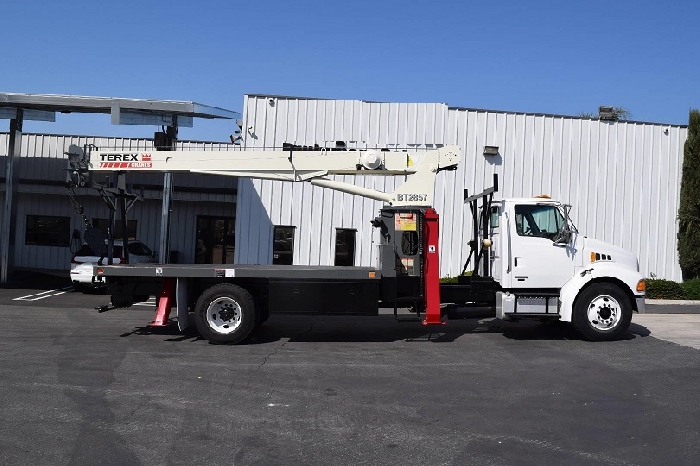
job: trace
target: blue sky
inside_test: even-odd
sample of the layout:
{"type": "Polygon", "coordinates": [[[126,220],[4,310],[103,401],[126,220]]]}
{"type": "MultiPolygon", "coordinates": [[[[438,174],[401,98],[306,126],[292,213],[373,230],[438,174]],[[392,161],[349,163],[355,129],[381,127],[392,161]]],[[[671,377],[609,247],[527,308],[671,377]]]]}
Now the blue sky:
{"type": "MultiPolygon", "coordinates": [[[[597,1],[574,2],[516,1],[371,1],[335,2],[331,0],[178,1],[77,1],[67,2],[29,0],[2,3],[0,92],[68,94],[191,101],[241,112],[244,93],[254,93],[399,102],[444,102],[453,106],[574,115],[584,111],[595,112],[600,104],[627,107],[635,120],[687,125],[688,109],[700,107],[700,1],[597,1]]],[[[25,132],[38,132],[151,137],[156,127],[112,126],[108,115],[57,115],[57,123],[25,122],[25,132]]],[[[193,128],[181,128],[180,139],[227,140],[234,127],[233,122],[196,120],[193,128]]],[[[6,120],[0,123],[0,131],[8,131],[6,120]]]]}

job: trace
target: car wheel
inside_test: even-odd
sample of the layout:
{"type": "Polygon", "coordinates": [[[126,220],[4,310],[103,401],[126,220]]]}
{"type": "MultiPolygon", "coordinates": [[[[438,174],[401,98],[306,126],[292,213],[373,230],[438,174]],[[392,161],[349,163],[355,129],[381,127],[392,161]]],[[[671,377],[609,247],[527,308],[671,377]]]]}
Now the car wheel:
{"type": "Polygon", "coordinates": [[[74,290],[80,292],[84,293],[88,293],[91,291],[92,287],[93,286],[82,283],[74,283],[73,286],[74,290]]]}

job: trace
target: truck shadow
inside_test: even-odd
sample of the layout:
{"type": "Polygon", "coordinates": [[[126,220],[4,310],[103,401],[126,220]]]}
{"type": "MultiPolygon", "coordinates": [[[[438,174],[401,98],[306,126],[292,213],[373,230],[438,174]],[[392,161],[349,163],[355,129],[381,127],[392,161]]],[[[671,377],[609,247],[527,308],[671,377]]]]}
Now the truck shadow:
{"type": "MultiPolygon", "coordinates": [[[[558,322],[540,322],[536,321],[504,322],[494,318],[478,319],[448,320],[445,325],[425,327],[419,322],[396,322],[392,315],[380,315],[375,317],[289,316],[273,316],[258,329],[251,333],[243,345],[263,345],[286,340],[292,342],[394,342],[398,341],[411,342],[452,343],[461,337],[483,334],[500,334],[507,339],[514,340],[553,341],[563,340],[585,341],[579,333],[569,324],[558,322]]],[[[204,341],[195,328],[190,326],[181,333],[174,322],[163,328],[139,327],[120,336],[125,337],[140,335],[164,335],[166,341],[183,342],[204,341]]],[[[619,340],[630,340],[651,335],[646,327],[632,323],[629,329],[619,340]]]]}
{"type": "Polygon", "coordinates": [[[633,322],[630,326],[628,333],[630,333],[633,335],[641,337],[646,337],[651,335],[651,331],[648,328],[633,322]]]}
{"type": "MultiPolygon", "coordinates": [[[[571,324],[560,322],[551,322],[530,326],[526,326],[521,323],[515,323],[503,328],[503,335],[507,338],[515,340],[572,340],[587,341],[574,328],[571,324]]],[[[616,340],[633,340],[639,337],[645,337],[650,335],[650,331],[645,327],[632,323],[627,331],[616,340]]]]}
{"type": "MultiPolygon", "coordinates": [[[[500,334],[507,339],[516,340],[570,340],[585,341],[572,325],[560,322],[541,322],[537,321],[505,322],[494,318],[449,320],[445,325],[425,327],[419,322],[396,322],[393,316],[381,315],[373,318],[359,317],[280,317],[270,320],[248,338],[247,344],[264,344],[286,339],[292,342],[391,342],[395,341],[416,342],[450,343],[464,336],[484,334],[500,334]]],[[[630,329],[618,340],[630,340],[650,335],[649,330],[637,324],[631,324],[630,329]]]]}
{"type": "Polygon", "coordinates": [[[193,325],[181,331],[179,329],[176,321],[170,321],[167,326],[161,327],[142,326],[136,327],[131,331],[123,333],[119,336],[123,338],[135,336],[166,336],[165,341],[181,341],[183,342],[188,341],[192,342],[197,341],[205,341],[205,339],[199,335],[198,331],[193,325]]]}

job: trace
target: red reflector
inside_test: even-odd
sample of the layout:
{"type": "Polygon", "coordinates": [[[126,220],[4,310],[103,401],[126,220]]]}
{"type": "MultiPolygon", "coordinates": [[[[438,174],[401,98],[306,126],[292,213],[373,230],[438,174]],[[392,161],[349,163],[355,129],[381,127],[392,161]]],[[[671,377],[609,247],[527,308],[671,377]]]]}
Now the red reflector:
{"type": "Polygon", "coordinates": [[[97,274],[102,274],[104,273],[104,269],[100,268],[97,269],[97,274]]]}

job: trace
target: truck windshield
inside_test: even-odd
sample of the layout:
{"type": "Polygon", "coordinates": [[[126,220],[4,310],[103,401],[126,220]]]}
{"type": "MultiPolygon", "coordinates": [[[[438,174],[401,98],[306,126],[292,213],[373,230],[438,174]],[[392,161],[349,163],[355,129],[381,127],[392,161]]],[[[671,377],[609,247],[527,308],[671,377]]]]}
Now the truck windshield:
{"type": "Polygon", "coordinates": [[[564,217],[559,209],[553,205],[515,205],[515,220],[517,235],[523,236],[543,237],[553,239],[565,223],[564,217]]]}

